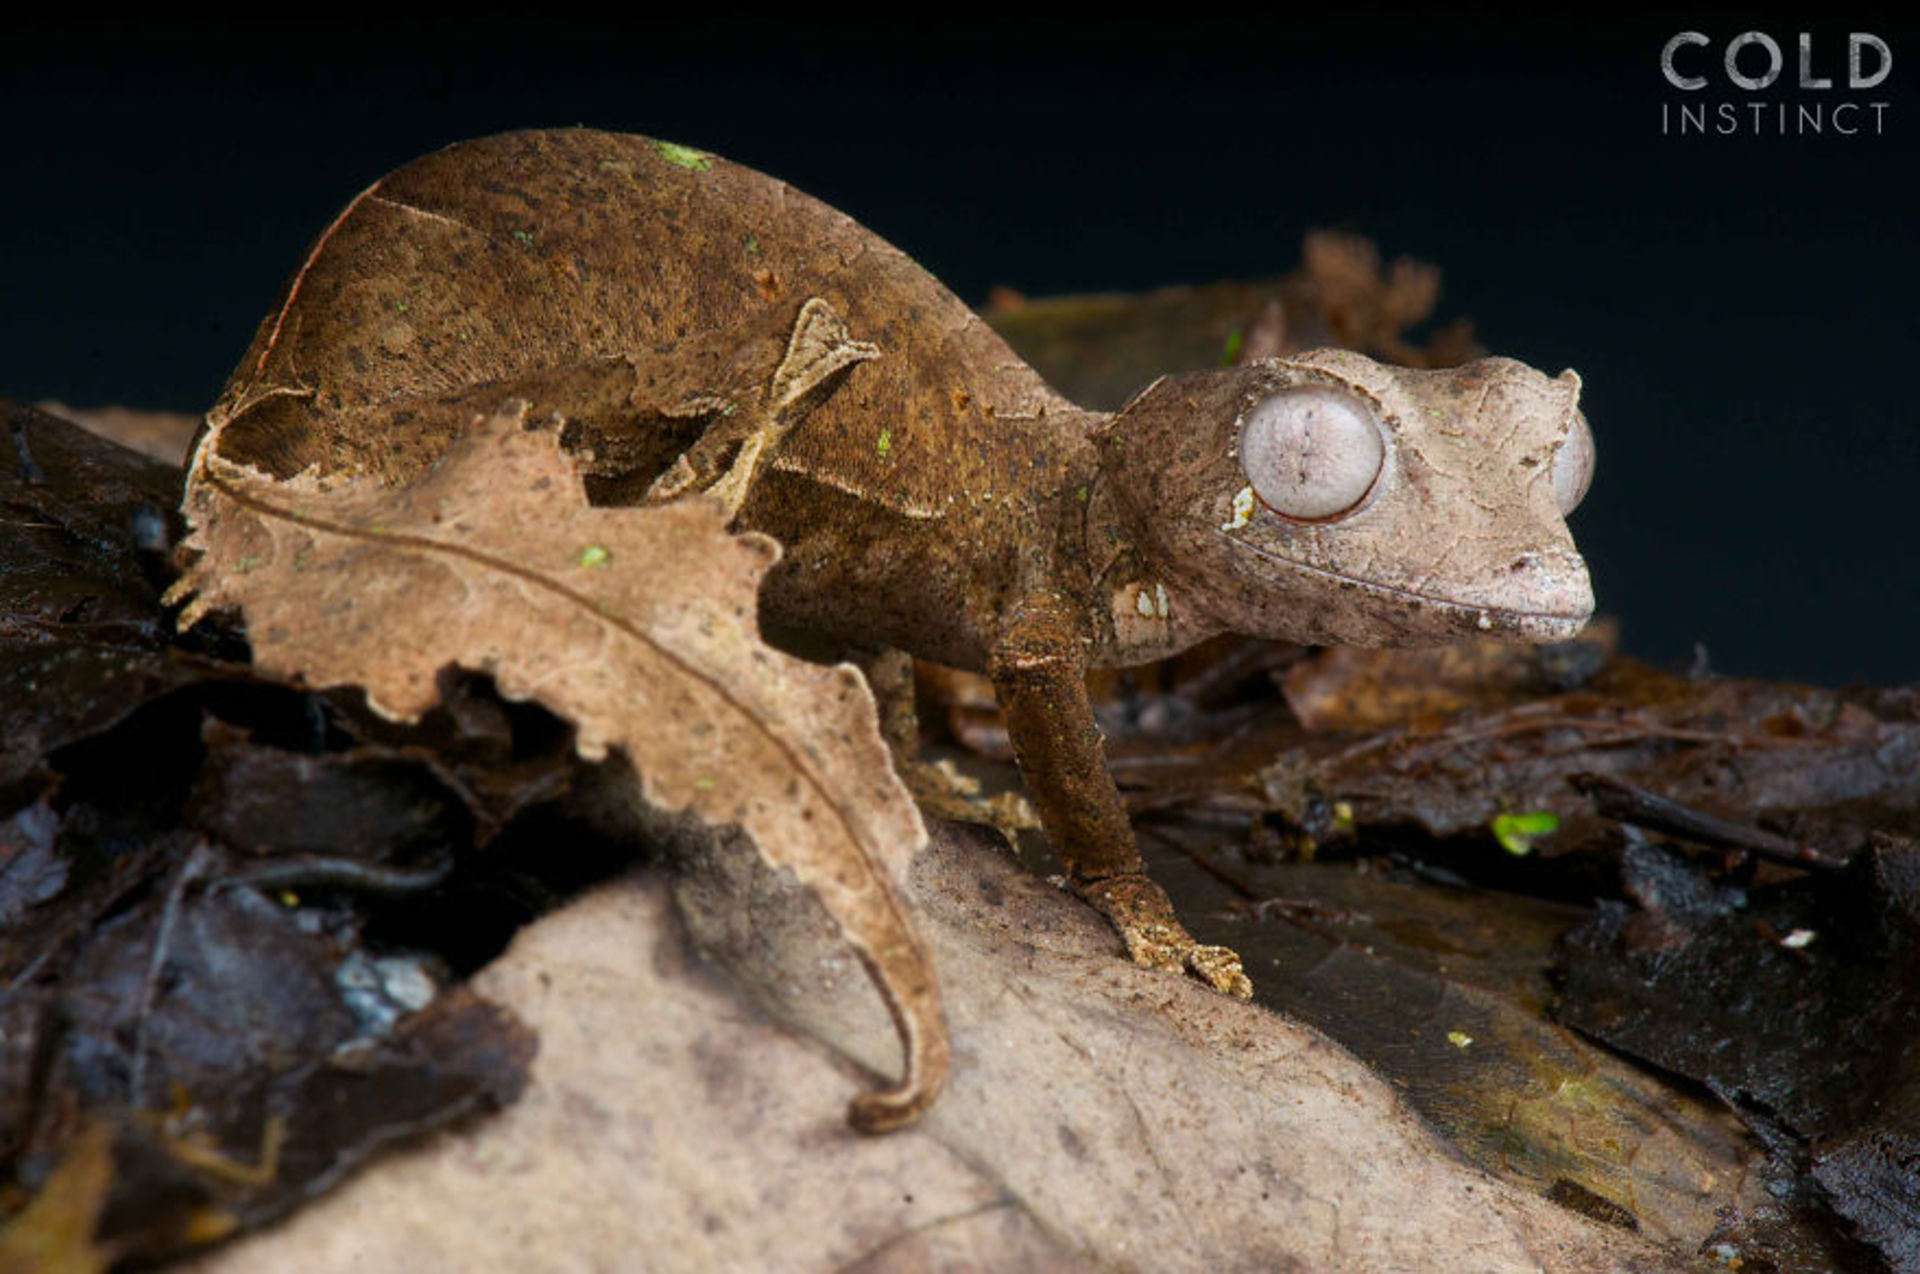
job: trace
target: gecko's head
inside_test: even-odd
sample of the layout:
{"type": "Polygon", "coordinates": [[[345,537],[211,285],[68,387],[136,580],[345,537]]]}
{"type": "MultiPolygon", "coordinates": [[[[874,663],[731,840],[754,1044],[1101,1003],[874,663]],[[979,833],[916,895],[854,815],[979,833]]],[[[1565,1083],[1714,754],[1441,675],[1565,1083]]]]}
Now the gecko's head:
{"type": "Polygon", "coordinates": [[[1577,403],[1581,382],[1570,370],[1553,379],[1510,359],[1490,358],[1442,371],[1386,366],[1347,350],[1325,349],[1225,370],[1163,378],[1145,390],[1094,436],[1132,538],[1191,603],[1230,631],[1322,644],[1399,645],[1441,643],[1483,631],[1529,641],[1564,640],[1577,634],[1594,610],[1589,576],[1564,521],[1587,489],[1594,445],[1577,403]]]}

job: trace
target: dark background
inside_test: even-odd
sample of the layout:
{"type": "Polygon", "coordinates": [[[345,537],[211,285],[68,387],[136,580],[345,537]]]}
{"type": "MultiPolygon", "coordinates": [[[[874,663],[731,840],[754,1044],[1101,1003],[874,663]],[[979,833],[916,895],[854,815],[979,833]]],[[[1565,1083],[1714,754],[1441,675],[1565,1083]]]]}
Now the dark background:
{"type": "Polygon", "coordinates": [[[293,23],[13,26],[0,79],[0,394],[187,410],[207,405],[309,241],[350,197],[386,170],[445,142],[515,127],[580,123],[678,140],[762,168],[857,216],[975,303],[997,282],[1035,295],[1274,275],[1294,266],[1305,228],[1340,225],[1444,267],[1443,317],[1470,315],[1488,346],[1550,370],[1580,370],[1602,457],[1593,493],[1574,521],[1604,609],[1623,618],[1629,651],[1677,666],[1703,641],[1720,671],[1826,682],[1920,680],[1920,413],[1914,408],[1920,271],[1913,29],[1884,17],[1811,7],[1586,20],[1353,8],[1309,19],[944,23],[882,27],[753,20],[609,24],[523,9],[410,24],[293,23]],[[1860,98],[1890,102],[1883,136],[1661,136],[1663,101],[1842,101],[1792,84],[1798,31],[1814,35],[1815,73],[1842,77],[1846,31],[1874,31],[1893,47],[1892,77],[1860,98]],[[1757,27],[1787,50],[1788,75],[1765,93],[1735,91],[1714,66],[1728,37],[1757,27]],[[1659,48],[1682,28],[1713,36],[1709,89],[1682,96],[1659,75],[1659,48]]]}

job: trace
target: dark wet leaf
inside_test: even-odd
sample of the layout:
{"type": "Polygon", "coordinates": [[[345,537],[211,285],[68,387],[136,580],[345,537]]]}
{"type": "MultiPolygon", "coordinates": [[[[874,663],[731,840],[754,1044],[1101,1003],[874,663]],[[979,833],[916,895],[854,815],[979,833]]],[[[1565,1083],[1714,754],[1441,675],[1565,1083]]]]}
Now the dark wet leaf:
{"type": "MultiPolygon", "coordinates": [[[[1359,736],[1313,736],[1281,751],[1259,775],[1261,799],[1274,809],[1344,802],[1358,827],[1411,825],[1439,837],[1478,834],[1501,812],[1544,811],[1558,815],[1562,829],[1538,847],[1549,854],[1619,844],[1616,822],[1599,816],[1572,780],[1587,774],[1617,780],[1720,820],[1759,829],[1804,847],[1802,857],[1836,864],[1852,859],[1876,832],[1896,832],[1920,825],[1920,721],[1905,698],[1893,693],[1823,691],[1808,687],[1734,680],[1689,681],[1616,658],[1582,691],[1515,700],[1496,685],[1492,707],[1469,706],[1440,718],[1421,715],[1359,736]]],[[[1417,681],[1421,663],[1412,659],[1405,665],[1417,681]]]]}
{"type": "Polygon", "coordinates": [[[12,402],[0,400],[0,417],[7,435],[0,471],[0,505],[9,526],[0,549],[0,638],[11,644],[36,639],[54,639],[155,649],[167,643],[156,604],[160,571],[172,543],[180,484],[179,471],[101,440],[78,427],[12,402]]]}
{"type": "Polygon", "coordinates": [[[202,733],[208,752],[185,809],[185,820],[237,851],[263,857],[322,855],[372,861],[408,861],[427,851],[472,844],[468,821],[458,798],[436,778],[424,759],[377,746],[340,752],[304,753],[256,743],[244,732],[211,718],[202,733]]]}
{"type": "Polygon", "coordinates": [[[1888,925],[1885,904],[1850,878],[1803,877],[1741,892],[1701,879],[1689,886],[1672,853],[1649,848],[1630,853],[1623,871],[1640,907],[1604,901],[1593,920],[1567,936],[1560,1020],[1625,1052],[1700,1082],[1757,1120],[1772,1121],[1803,1137],[1837,1134],[1855,1126],[1879,1099],[1904,1042],[1920,1037],[1920,958],[1905,922],[1888,925]]]}
{"type": "Polygon", "coordinates": [[[57,895],[66,884],[69,865],[53,851],[58,818],[43,800],[21,808],[0,825],[0,927],[13,922],[28,909],[57,895]]]}
{"type": "Polygon", "coordinates": [[[1812,1175],[1826,1191],[1834,1208],[1852,1221],[1861,1235],[1880,1249],[1890,1267],[1899,1274],[1920,1272],[1920,1040],[1910,1034],[1870,1117],[1849,1134],[1816,1147],[1812,1175]]]}
{"type": "Polygon", "coordinates": [[[156,695],[221,673],[210,661],[170,648],[171,632],[158,600],[168,581],[181,476],[177,470],[116,446],[64,421],[0,398],[6,437],[0,448],[0,516],[8,531],[0,537],[0,795],[22,779],[48,751],[105,728],[156,695]]]}
{"type": "Polygon", "coordinates": [[[1881,887],[1912,921],[1920,924],[1920,843],[1913,838],[1878,833],[1873,837],[1875,870],[1881,887]]]}
{"type": "Polygon", "coordinates": [[[352,913],[339,907],[290,907],[230,878],[236,861],[205,844],[174,840],[166,872],[94,927],[56,978],[43,975],[29,998],[39,1009],[30,1018],[44,1061],[27,1127],[11,1130],[8,1141],[29,1147],[59,1147],[71,1111],[86,1110],[120,1128],[119,1162],[100,1234],[101,1241],[151,1256],[281,1214],[389,1141],[513,1098],[532,1050],[532,1038],[507,1015],[458,991],[442,993],[431,958],[371,956],[358,946],[352,913]]]}

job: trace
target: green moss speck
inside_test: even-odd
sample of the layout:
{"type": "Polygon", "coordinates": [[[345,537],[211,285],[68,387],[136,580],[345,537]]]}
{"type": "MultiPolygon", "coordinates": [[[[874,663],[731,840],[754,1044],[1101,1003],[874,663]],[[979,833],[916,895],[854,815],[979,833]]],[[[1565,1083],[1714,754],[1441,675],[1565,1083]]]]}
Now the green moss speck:
{"type": "Polygon", "coordinates": [[[1536,839],[1556,831],[1560,825],[1557,815],[1548,811],[1530,812],[1498,815],[1492,820],[1491,830],[1496,840],[1510,853],[1520,857],[1530,853],[1536,839]]]}
{"type": "Polygon", "coordinates": [[[1236,328],[1229,332],[1220,361],[1220,367],[1232,366],[1236,364],[1244,347],[1245,337],[1243,330],[1236,328]]]}
{"type": "Polygon", "coordinates": [[[511,232],[512,237],[523,246],[532,247],[534,240],[533,232],[525,229],[516,229],[511,232]]]}
{"type": "Polygon", "coordinates": [[[577,556],[577,564],[583,568],[603,567],[608,564],[611,555],[608,549],[601,545],[594,544],[584,547],[577,556]]]}
{"type": "Polygon", "coordinates": [[[882,457],[888,456],[892,448],[891,429],[882,428],[876,444],[876,453],[882,457]]]}
{"type": "Polygon", "coordinates": [[[759,256],[761,250],[756,236],[752,235],[748,235],[744,240],[744,249],[750,255],[759,256]]]}
{"type": "Polygon", "coordinates": [[[665,141],[655,141],[655,147],[662,158],[675,165],[694,171],[705,171],[711,168],[713,160],[711,155],[693,148],[665,141]]]}

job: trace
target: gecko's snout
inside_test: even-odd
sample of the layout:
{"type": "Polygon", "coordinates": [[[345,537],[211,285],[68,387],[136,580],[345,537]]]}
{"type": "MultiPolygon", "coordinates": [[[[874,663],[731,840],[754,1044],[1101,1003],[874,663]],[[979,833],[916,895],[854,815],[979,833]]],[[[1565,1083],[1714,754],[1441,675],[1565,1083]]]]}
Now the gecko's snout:
{"type": "Polygon", "coordinates": [[[1478,597],[1462,597],[1463,601],[1486,608],[1488,622],[1481,625],[1527,641],[1559,641],[1575,636],[1592,615],[1595,604],[1590,578],[1584,560],[1573,550],[1547,549],[1518,553],[1502,567],[1492,571],[1478,597]]]}

